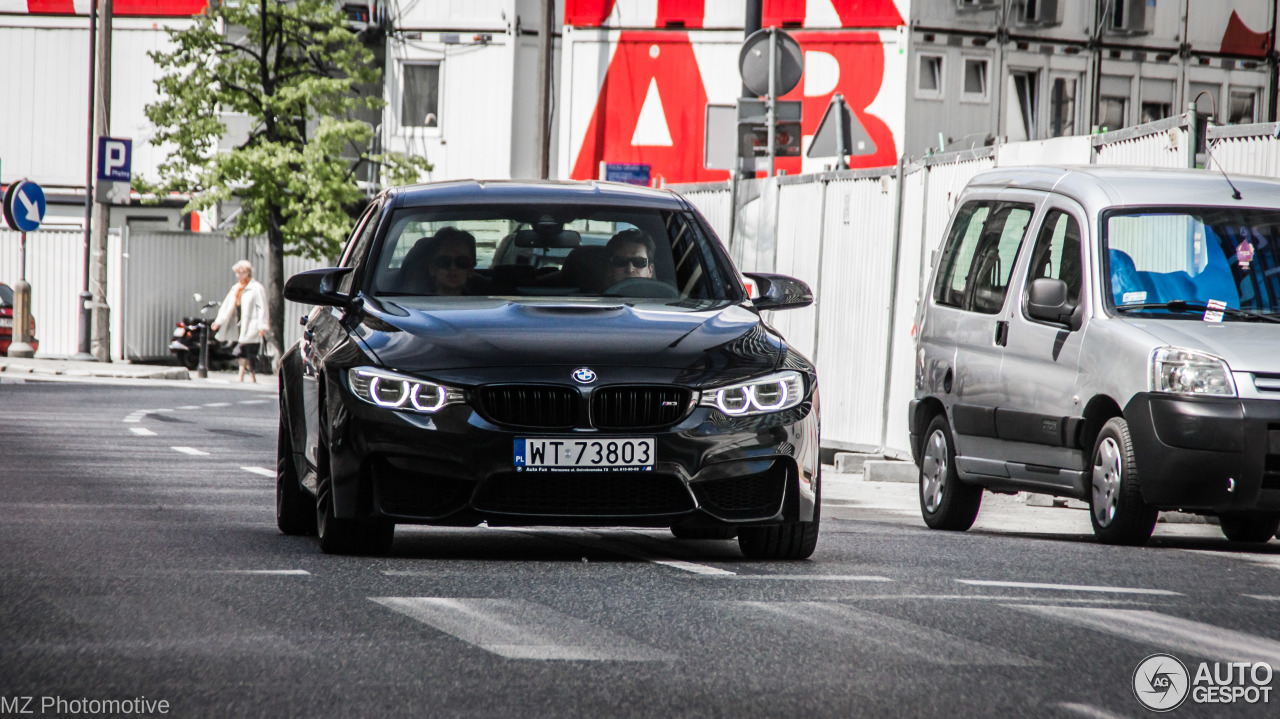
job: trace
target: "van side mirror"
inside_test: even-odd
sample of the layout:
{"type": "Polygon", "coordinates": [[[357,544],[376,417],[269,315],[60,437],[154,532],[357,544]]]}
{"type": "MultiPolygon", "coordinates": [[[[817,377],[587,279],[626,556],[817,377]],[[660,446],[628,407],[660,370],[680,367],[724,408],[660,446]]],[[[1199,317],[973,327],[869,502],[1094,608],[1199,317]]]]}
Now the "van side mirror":
{"type": "Polygon", "coordinates": [[[1074,316],[1078,306],[1068,301],[1068,286],[1063,280],[1051,278],[1037,278],[1031,282],[1028,293],[1027,312],[1031,318],[1042,321],[1066,326],[1073,330],[1078,329],[1074,316]]]}
{"type": "Polygon", "coordinates": [[[286,282],[283,293],[286,300],[305,304],[334,306],[348,311],[357,304],[349,297],[338,292],[337,287],[342,277],[351,272],[354,268],[346,267],[344,268],[324,268],[304,271],[291,276],[286,282]]]}
{"type": "Polygon", "coordinates": [[[813,303],[813,293],[806,283],[798,279],[784,275],[760,273],[743,273],[756,282],[760,296],[751,301],[758,310],[776,310],[807,307],[813,303]]]}

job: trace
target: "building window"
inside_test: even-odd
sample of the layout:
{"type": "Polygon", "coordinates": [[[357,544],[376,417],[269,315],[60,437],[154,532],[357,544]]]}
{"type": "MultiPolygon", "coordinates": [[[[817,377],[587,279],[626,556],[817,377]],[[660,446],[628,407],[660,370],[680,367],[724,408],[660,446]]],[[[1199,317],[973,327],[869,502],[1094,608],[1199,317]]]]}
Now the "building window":
{"type": "Polygon", "coordinates": [[[1230,93],[1230,102],[1228,120],[1228,124],[1250,124],[1256,122],[1256,115],[1255,111],[1257,92],[1253,90],[1240,90],[1232,89],[1230,93]]]}
{"type": "Polygon", "coordinates": [[[1144,101],[1141,105],[1141,112],[1140,123],[1143,124],[1152,122],[1169,117],[1172,113],[1172,108],[1169,103],[1144,101]]]}
{"type": "Polygon", "coordinates": [[[1058,77],[1053,79],[1050,101],[1050,136],[1055,137],[1067,136],[1076,134],[1075,128],[1076,114],[1076,93],[1078,82],[1076,78],[1058,77]]]}
{"type": "Polygon", "coordinates": [[[1104,131],[1116,130],[1125,127],[1128,107],[1128,97],[1102,96],[1099,101],[1099,114],[1098,119],[1099,127],[1104,131]]]}
{"type": "Polygon", "coordinates": [[[434,128],[439,126],[439,89],[440,67],[439,63],[407,63],[402,65],[403,82],[401,108],[401,127],[425,127],[434,128]]]}
{"type": "Polygon", "coordinates": [[[1008,126],[1006,130],[1010,140],[1017,141],[1037,139],[1038,78],[1039,73],[1035,71],[1015,71],[1010,71],[1006,117],[1008,126]]]}
{"type": "Polygon", "coordinates": [[[987,102],[989,98],[988,89],[988,75],[989,61],[985,59],[965,58],[964,63],[964,85],[963,100],[987,102]]]}
{"type": "Polygon", "coordinates": [[[916,96],[922,99],[941,99],[943,95],[943,57],[938,55],[930,55],[920,54],[918,58],[917,87],[916,96]]]}

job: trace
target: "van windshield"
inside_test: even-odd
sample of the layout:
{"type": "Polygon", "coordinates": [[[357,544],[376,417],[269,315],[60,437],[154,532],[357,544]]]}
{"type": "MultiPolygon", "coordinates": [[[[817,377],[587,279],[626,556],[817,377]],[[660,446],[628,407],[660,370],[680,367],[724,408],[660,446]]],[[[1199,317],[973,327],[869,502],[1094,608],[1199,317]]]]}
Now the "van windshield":
{"type": "Polygon", "coordinates": [[[587,206],[536,206],[516,204],[441,208],[409,208],[397,210],[373,267],[372,289],[375,296],[490,297],[626,297],[677,300],[738,300],[742,291],[735,273],[721,261],[691,216],[678,212],[644,208],[587,206]]]}
{"type": "Polygon", "coordinates": [[[1242,312],[1226,312],[1225,321],[1257,319],[1249,315],[1280,315],[1280,210],[1237,208],[1160,208],[1114,211],[1104,215],[1102,243],[1104,268],[1104,294],[1121,311],[1138,311],[1160,317],[1195,319],[1199,318],[1178,305],[1218,307],[1242,312]],[[1173,308],[1161,307],[1174,302],[1173,308]]]}

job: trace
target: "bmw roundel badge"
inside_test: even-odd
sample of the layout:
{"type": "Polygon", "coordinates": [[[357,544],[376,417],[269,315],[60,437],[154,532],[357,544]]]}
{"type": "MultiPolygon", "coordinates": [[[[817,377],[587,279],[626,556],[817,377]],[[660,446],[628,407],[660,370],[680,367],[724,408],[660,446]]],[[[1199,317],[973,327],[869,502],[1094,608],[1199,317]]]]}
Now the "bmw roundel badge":
{"type": "Polygon", "coordinates": [[[587,384],[595,381],[597,375],[591,368],[583,367],[575,370],[572,375],[575,380],[580,383],[587,384]]]}

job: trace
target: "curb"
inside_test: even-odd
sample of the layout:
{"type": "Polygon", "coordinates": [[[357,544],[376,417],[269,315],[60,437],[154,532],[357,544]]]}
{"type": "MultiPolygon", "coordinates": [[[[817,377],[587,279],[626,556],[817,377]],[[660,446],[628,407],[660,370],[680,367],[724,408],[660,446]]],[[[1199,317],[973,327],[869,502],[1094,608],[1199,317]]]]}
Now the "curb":
{"type": "Polygon", "coordinates": [[[108,365],[98,369],[84,369],[76,367],[16,364],[9,361],[0,361],[0,372],[8,374],[23,374],[77,377],[89,377],[131,379],[190,380],[192,375],[184,368],[136,367],[132,370],[126,369],[127,365],[115,370],[108,365]]]}

